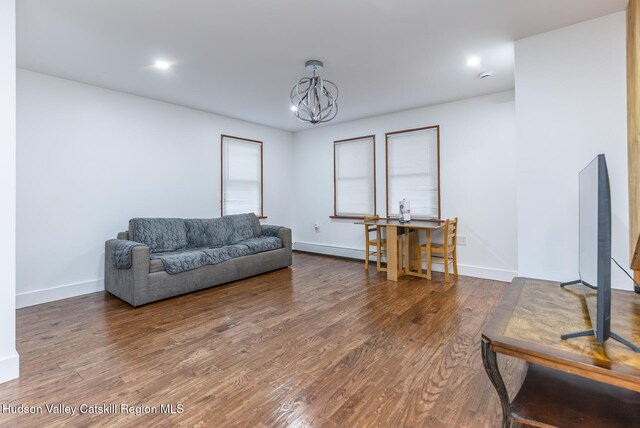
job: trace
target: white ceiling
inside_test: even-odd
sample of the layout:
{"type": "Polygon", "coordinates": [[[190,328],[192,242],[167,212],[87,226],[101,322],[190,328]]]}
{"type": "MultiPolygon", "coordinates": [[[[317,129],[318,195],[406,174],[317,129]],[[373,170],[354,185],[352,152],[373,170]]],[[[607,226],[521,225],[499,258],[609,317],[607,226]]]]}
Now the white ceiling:
{"type": "Polygon", "coordinates": [[[289,93],[294,83],[305,74],[304,63],[306,59],[320,59],[326,64],[322,76],[335,82],[340,89],[340,111],[335,123],[504,90],[513,88],[513,41],[525,37],[622,10],[626,7],[627,0],[316,0],[18,0],[18,63],[19,67],[289,130],[305,129],[312,126],[294,118],[289,108],[289,93]],[[148,66],[160,58],[176,63],[169,72],[160,72],[148,66]],[[482,58],[482,67],[473,69],[466,66],[466,57],[476,54],[482,58]],[[493,78],[484,81],[476,77],[481,70],[494,72],[493,78]]]}

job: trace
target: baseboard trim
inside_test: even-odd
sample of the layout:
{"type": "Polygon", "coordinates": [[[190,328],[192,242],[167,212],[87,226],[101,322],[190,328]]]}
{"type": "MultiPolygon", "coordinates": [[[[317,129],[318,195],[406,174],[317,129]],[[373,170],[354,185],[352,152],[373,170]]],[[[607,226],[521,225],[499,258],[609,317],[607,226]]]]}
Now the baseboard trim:
{"type": "MultiPolygon", "coordinates": [[[[366,252],[362,249],[358,249],[302,242],[293,242],[293,249],[299,251],[355,259],[364,260],[366,252]]],[[[492,268],[461,264],[458,264],[459,274],[464,276],[468,276],[505,282],[511,282],[513,278],[517,276],[517,272],[515,271],[492,268]]],[[[443,272],[443,265],[433,265],[433,271],[443,272]]]]}
{"type": "Polygon", "coordinates": [[[316,244],[300,242],[293,242],[293,250],[334,256],[346,258],[364,260],[364,250],[326,245],[322,244],[316,244]]]}
{"type": "Polygon", "coordinates": [[[16,307],[21,308],[59,300],[100,291],[104,290],[104,278],[69,284],[50,288],[21,293],[16,294],[16,307]]]}
{"type": "Polygon", "coordinates": [[[2,383],[15,379],[19,377],[19,357],[18,353],[14,351],[11,355],[6,356],[0,359],[0,383],[2,383]]]}

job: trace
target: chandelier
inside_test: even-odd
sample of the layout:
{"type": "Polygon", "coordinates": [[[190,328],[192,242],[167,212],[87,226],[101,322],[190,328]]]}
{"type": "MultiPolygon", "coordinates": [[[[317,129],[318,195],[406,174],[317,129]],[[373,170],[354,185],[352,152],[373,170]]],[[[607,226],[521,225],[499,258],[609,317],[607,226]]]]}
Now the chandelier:
{"type": "Polygon", "coordinates": [[[319,123],[328,122],[336,117],[338,110],[337,100],[339,92],[337,86],[332,82],[328,80],[324,80],[320,77],[316,76],[316,72],[323,70],[323,62],[316,60],[310,60],[305,62],[305,69],[313,73],[312,77],[304,77],[300,79],[296,85],[292,88],[290,96],[291,102],[291,109],[299,120],[311,123],[315,125],[319,123]]]}

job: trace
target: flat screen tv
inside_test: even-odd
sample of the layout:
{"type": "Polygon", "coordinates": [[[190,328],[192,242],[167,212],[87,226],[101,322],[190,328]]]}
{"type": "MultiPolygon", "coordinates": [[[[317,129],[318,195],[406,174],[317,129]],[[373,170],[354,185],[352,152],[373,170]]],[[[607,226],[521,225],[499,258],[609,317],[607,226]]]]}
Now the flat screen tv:
{"type": "Polygon", "coordinates": [[[589,313],[597,341],[604,342],[610,337],[611,299],[611,199],[608,174],[605,156],[601,154],[594,159],[579,173],[579,275],[582,282],[589,313]]]}
{"type": "Polygon", "coordinates": [[[590,330],[561,335],[562,339],[584,336],[594,335],[597,341],[604,342],[610,337],[623,343],[638,352],[638,347],[623,339],[611,331],[611,216],[611,197],[608,173],[605,155],[601,153],[587,165],[579,174],[579,279],[560,285],[582,284],[585,299],[592,326],[590,330]]]}

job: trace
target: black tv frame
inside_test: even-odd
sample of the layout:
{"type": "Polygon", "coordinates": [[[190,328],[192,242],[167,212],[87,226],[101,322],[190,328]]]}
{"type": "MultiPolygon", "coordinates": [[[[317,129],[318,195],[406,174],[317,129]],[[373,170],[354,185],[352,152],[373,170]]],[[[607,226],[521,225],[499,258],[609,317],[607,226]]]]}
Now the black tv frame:
{"type": "Polygon", "coordinates": [[[584,300],[589,308],[586,294],[588,289],[597,290],[596,313],[596,319],[594,324],[593,314],[588,310],[592,326],[592,329],[560,335],[562,340],[593,335],[598,342],[605,342],[609,337],[640,353],[640,348],[627,340],[612,332],[610,328],[611,312],[611,227],[612,220],[611,215],[611,196],[607,165],[604,153],[599,155],[580,172],[580,175],[595,162],[597,162],[598,172],[598,224],[597,229],[598,249],[597,272],[597,287],[582,280],[582,276],[580,272],[580,279],[559,284],[563,287],[575,284],[583,284],[584,300]]]}

